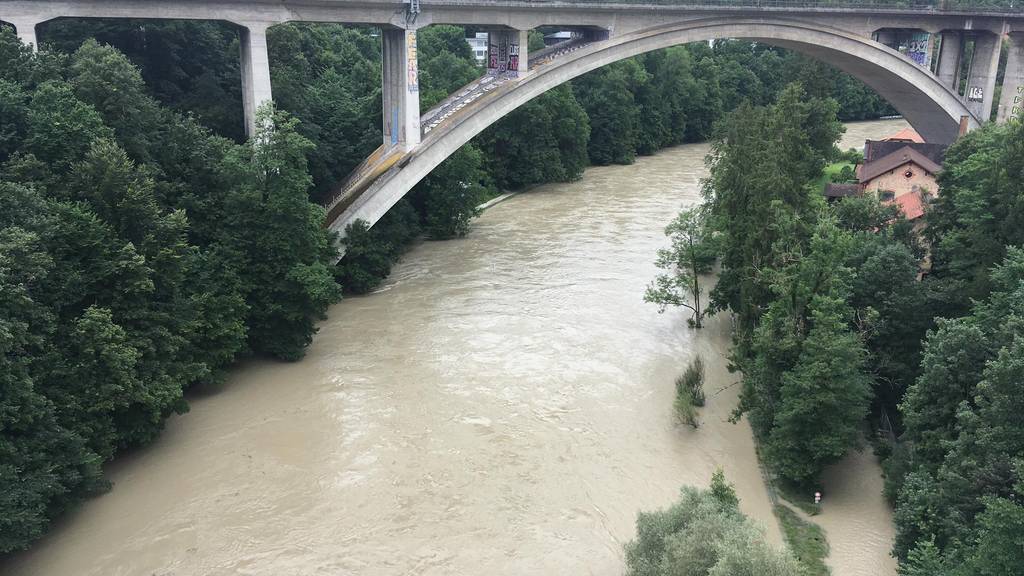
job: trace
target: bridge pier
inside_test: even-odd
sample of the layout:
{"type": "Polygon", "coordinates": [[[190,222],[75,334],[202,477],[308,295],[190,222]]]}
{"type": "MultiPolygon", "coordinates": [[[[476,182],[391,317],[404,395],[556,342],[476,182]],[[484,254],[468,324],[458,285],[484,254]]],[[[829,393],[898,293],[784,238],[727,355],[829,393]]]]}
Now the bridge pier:
{"type": "Polygon", "coordinates": [[[247,134],[250,138],[257,133],[257,110],[264,104],[272,100],[272,92],[266,34],[270,24],[266,23],[248,23],[242,25],[240,40],[241,73],[243,88],[243,103],[247,134]]]}
{"type": "Polygon", "coordinates": [[[964,94],[968,107],[976,116],[981,123],[990,120],[993,104],[1001,45],[1000,37],[996,34],[983,31],[976,33],[973,56],[968,75],[968,83],[964,94]]]}
{"type": "Polygon", "coordinates": [[[400,146],[407,149],[418,144],[421,139],[417,47],[417,38],[415,29],[381,29],[382,53],[383,140],[386,148],[400,146]]]}
{"type": "Polygon", "coordinates": [[[529,30],[500,29],[488,31],[488,46],[487,69],[488,74],[506,74],[511,77],[522,77],[528,72],[528,40],[529,30]]]}
{"type": "Polygon", "coordinates": [[[998,122],[1006,122],[1013,119],[1024,120],[1024,32],[1009,33],[1009,50],[997,118],[998,122]]]}
{"type": "Polygon", "coordinates": [[[963,32],[958,30],[948,30],[941,33],[941,38],[937,75],[940,81],[955,92],[959,86],[961,63],[963,48],[963,32]]]}

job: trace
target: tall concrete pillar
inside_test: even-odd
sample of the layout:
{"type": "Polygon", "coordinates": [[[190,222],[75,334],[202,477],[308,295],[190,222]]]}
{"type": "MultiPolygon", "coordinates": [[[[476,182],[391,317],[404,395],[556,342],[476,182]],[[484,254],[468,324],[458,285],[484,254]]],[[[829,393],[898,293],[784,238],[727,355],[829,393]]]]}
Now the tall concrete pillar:
{"type": "Polygon", "coordinates": [[[421,138],[418,69],[418,52],[416,31],[412,29],[383,29],[381,35],[383,52],[382,57],[383,135],[385,147],[400,146],[407,149],[418,144],[421,138]]]}
{"type": "Polygon", "coordinates": [[[941,32],[941,39],[937,74],[940,82],[954,90],[958,89],[963,48],[963,32],[956,30],[941,32]]]}
{"type": "Polygon", "coordinates": [[[989,32],[979,32],[975,39],[974,53],[968,77],[968,83],[964,94],[967,101],[967,106],[978,118],[982,122],[988,121],[990,117],[993,103],[1001,44],[999,35],[989,32]]]}
{"type": "Polygon", "coordinates": [[[257,131],[257,111],[263,104],[272,101],[272,92],[268,51],[266,34],[270,24],[266,23],[250,23],[243,26],[240,38],[241,55],[241,72],[243,87],[243,103],[247,134],[252,137],[257,131]]]}
{"type": "Polygon", "coordinates": [[[514,77],[523,77],[528,71],[529,66],[528,43],[529,30],[517,30],[502,29],[488,31],[488,46],[487,69],[488,74],[502,74],[514,77]]]}
{"type": "Polygon", "coordinates": [[[13,17],[11,18],[4,18],[3,21],[11,24],[15,27],[17,35],[22,42],[33,47],[33,49],[38,49],[36,30],[36,26],[42,22],[42,20],[29,17],[13,17]]]}
{"type": "Polygon", "coordinates": [[[1024,121],[1024,31],[1009,34],[1009,50],[997,118],[998,122],[1006,122],[1012,119],[1024,121]]]}

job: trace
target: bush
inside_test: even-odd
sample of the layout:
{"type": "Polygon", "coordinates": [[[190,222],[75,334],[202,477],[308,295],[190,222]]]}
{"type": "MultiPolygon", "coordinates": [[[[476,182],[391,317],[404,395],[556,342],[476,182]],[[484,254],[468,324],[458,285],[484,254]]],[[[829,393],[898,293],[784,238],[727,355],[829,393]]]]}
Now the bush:
{"type": "Polygon", "coordinates": [[[686,396],[694,407],[704,407],[706,399],[703,389],[703,385],[705,374],[705,365],[701,357],[696,356],[684,372],[676,381],[676,387],[677,397],[686,396]]]}
{"type": "Polygon", "coordinates": [[[738,510],[738,501],[731,486],[725,483],[720,474],[716,474],[711,490],[700,490],[690,487],[682,488],[680,500],[667,509],[653,512],[641,512],[637,518],[637,538],[625,546],[626,576],[673,576],[677,575],[712,576],[790,576],[801,573],[801,567],[788,552],[774,549],[764,542],[763,533],[738,510]]]}
{"type": "Polygon", "coordinates": [[[674,407],[680,419],[684,422],[696,428],[698,427],[696,408],[705,406],[705,395],[703,389],[703,385],[705,369],[702,358],[697,356],[690,364],[681,376],[675,381],[676,391],[676,397],[674,401],[674,407]]]}
{"type": "Polygon", "coordinates": [[[676,412],[681,421],[695,428],[699,426],[697,418],[696,408],[693,403],[692,399],[687,395],[683,395],[677,394],[673,404],[676,412]]]}

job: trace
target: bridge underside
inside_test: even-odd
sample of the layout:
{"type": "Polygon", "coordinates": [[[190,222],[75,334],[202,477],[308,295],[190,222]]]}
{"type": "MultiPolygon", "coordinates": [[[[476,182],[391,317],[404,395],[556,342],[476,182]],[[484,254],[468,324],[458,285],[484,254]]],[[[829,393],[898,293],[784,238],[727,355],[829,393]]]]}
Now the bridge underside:
{"type": "Polygon", "coordinates": [[[373,224],[431,170],[470,139],[519,106],[553,88],[591,70],[639,54],[676,45],[722,38],[746,39],[795,50],[832,65],[862,80],[893,104],[928,141],[949,143],[957,137],[962,119],[973,129],[982,123],[968,108],[962,98],[928,71],[901,54],[864,37],[795,20],[758,18],[745,20],[716,18],[660,26],[595,42],[549,63],[536,65],[523,77],[503,85],[475,101],[433,128],[420,143],[400,153],[401,157],[353,194],[330,207],[329,226],[343,234],[347,226],[360,219],[373,224]]]}

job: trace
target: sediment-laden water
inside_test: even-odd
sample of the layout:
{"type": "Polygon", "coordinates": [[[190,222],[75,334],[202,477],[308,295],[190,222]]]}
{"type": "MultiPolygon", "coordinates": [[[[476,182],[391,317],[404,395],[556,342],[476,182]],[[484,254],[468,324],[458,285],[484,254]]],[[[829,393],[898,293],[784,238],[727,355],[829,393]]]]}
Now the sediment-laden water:
{"type": "MultiPolygon", "coordinates": [[[[305,360],[292,364],[250,362],[235,370],[223,390],[192,398],[192,412],[172,419],[156,444],[119,459],[109,470],[115,488],[71,513],[31,550],[1,567],[10,576],[428,575],[621,574],[622,544],[632,538],[636,511],[669,505],[683,484],[705,485],[717,466],[736,484],[743,510],[762,524],[770,541],[782,545],[746,423],[727,423],[737,395],[736,377],[725,370],[730,320],[719,315],[702,331],[687,329],[683,311],[661,313],[641,300],[645,286],[655,274],[654,254],[664,243],[662,229],[680,207],[698,201],[706,144],[673,148],[632,165],[589,169],[581,182],[543,186],[489,209],[466,240],[421,244],[406,257],[381,291],[333,306],[305,360]],[[698,431],[678,424],[672,414],[673,379],[697,353],[708,362],[707,402],[698,431]]],[[[893,531],[875,460],[866,454],[853,456],[826,475],[826,511],[816,519],[828,530],[836,576],[885,576],[896,572],[888,553],[893,531]]],[[[903,121],[851,125],[844,148],[897,130],[903,121]]]]}

